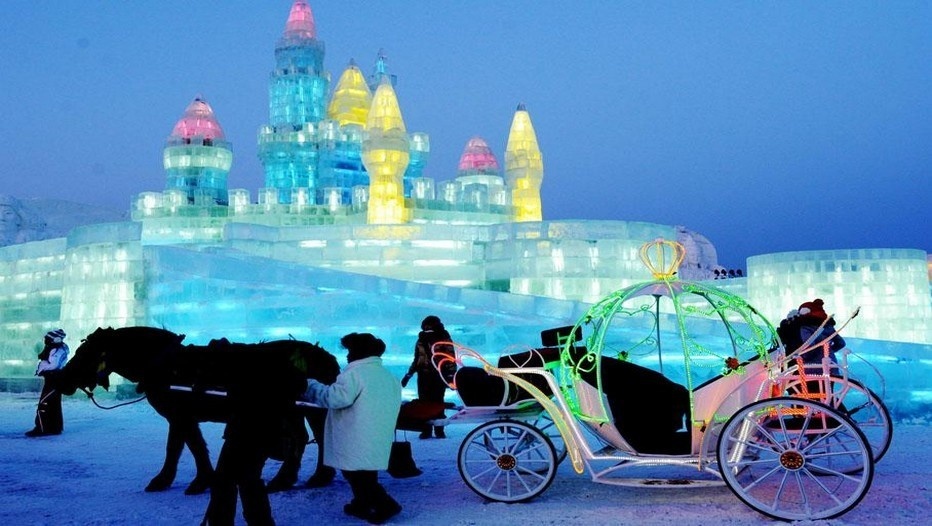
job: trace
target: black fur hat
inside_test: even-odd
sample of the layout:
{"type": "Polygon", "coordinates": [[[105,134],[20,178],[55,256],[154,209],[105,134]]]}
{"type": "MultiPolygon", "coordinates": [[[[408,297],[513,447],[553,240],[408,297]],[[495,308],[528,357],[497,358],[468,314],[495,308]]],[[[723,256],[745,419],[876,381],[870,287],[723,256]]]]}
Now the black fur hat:
{"type": "Polygon", "coordinates": [[[443,325],[439,317],[431,315],[424,318],[421,324],[421,330],[425,331],[443,328],[443,325]]]}
{"type": "Polygon", "coordinates": [[[374,356],[379,357],[385,352],[386,348],[384,341],[369,333],[350,333],[341,338],[340,344],[348,351],[347,360],[351,361],[374,356]]]}

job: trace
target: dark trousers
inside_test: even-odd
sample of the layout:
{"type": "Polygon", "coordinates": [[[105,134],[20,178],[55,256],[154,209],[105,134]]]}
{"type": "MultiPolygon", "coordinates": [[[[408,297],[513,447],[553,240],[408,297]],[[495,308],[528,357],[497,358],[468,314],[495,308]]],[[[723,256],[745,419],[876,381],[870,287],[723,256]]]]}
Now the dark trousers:
{"type": "Polygon", "coordinates": [[[35,428],[39,430],[43,433],[57,434],[63,431],[62,397],[61,392],[57,390],[49,378],[45,378],[38,405],[35,420],[35,428]]]}
{"type": "Polygon", "coordinates": [[[235,438],[226,438],[219,456],[204,524],[211,526],[232,526],[234,522],[237,494],[242,502],[243,517],[249,526],[274,526],[268,493],[262,478],[262,471],[267,458],[265,449],[256,437],[235,438]]]}
{"type": "MultiPolygon", "coordinates": [[[[432,369],[428,371],[418,371],[417,380],[418,399],[422,401],[433,402],[440,404],[444,404],[444,397],[447,385],[439,375],[436,370],[432,369]]],[[[430,437],[431,432],[431,426],[426,424],[422,429],[422,438],[430,437]]],[[[446,437],[442,426],[435,426],[434,430],[436,437],[446,437]]],[[[444,414],[442,410],[438,413],[430,418],[443,418],[444,414]]]]}
{"type": "Polygon", "coordinates": [[[378,513],[393,508],[399,507],[398,503],[390,496],[378,481],[378,471],[364,470],[341,470],[342,474],[349,484],[353,494],[352,507],[363,510],[373,510],[378,513]]]}

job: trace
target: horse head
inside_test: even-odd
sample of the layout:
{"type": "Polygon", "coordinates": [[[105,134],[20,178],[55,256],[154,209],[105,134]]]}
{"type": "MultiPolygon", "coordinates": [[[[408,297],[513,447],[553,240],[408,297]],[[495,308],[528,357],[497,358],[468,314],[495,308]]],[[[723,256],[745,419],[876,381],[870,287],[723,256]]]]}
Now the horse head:
{"type": "Polygon", "coordinates": [[[309,378],[317,380],[328,385],[334,383],[340,372],[339,364],[336,357],[315,343],[294,340],[292,343],[296,345],[294,354],[292,358],[292,363],[309,378]]]}
{"type": "Polygon", "coordinates": [[[109,390],[109,371],[106,360],[106,343],[114,331],[112,327],[105,328],[99,328],[82,340],[72,357],[62,369],[56,378],[57,384],[65,394],[70,395],[80,388],[85,390],[92,391],[99,385],[109,390]]]}
{"type": "Polygon", "coordinates": [[[99,385],[108,390],[110,385],[109,375],[114,372],[132,382],[141,382],[152,365],[153,360],[157,360],[167,349],[179,347],[185,335],[179,335],[162,329],[147,327],[130,327],[114,329],[110,327],[97,329],[86,337],[75,351],[74,355],[62,370],[58,380],[62,391],[67,394],[73,394],[76,389],[91,391],[99,385]]]}

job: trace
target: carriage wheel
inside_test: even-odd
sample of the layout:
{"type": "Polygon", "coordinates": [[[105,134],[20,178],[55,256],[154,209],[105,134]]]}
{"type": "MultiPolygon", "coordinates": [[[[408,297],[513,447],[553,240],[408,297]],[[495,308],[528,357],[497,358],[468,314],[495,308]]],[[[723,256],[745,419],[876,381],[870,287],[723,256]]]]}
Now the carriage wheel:
{"type": "Polygon", "coordinates": [[[553,445],[556,453],[556,463],[559,464],[566,458],[567,453],[567,449],[562,437],[556,425],[548,411],[544,410],[531,424],[548,437],[553,445]]]}
{"type": "MultiPolygon", "coordinates": [[[[879,397],[871,390],[858,381],[851,379],[845,379],[838,377],[830,377],[832,397],[820,397],[819,401],[826,403],[853,421],[864,434],[871,448],[874,462],[879,462],[889,448],[893,432],[893,424],[888,410],[879,397]]],[[[786,392],[789,396],[798,397],[803,393],[803,382],[797,378],[792,378],[786,386],[786,392]]]]}
{"type": "Polygon", "coordinates": [[[717,455],[720,470],[728,487],[747,505],[768,516],[782,520],[810,520],[829,519],[844,514],[859,503],[870,487],[875,468],[870,447],[857,425],[837,411],[822,403],[790,397],[781,397],[755,402],[739,410],[725,425],[719,439],[717,455]]]}
{"type": "Polygon", "coordinates": [[[470,432],[463,441],[458,451],[458,469],[465,483],[478,494],[488,499],[503,502],[520,502],[532,499],[548,488],[556,474],[556,453],[550,439],[538,429],[524,422],[505,420],[499,420],[482,424],[470,432]]]}

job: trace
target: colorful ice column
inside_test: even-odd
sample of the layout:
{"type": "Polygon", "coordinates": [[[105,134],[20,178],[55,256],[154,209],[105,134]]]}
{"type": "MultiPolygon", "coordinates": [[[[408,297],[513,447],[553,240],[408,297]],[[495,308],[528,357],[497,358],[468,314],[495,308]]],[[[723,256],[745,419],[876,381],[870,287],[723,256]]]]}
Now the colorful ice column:
{"type": "Polygon", "coordinates": [[[329,77],[323,69],[324,43],[316,39],[316,27],[310,6],[304,0],[298,0],[293,3],[282,37],[275,47],[275,67],[269,80],[269,124],[260,129],[258,154],[265,171],[265,186],[276,191],[280,203],[289,203],[294,188],[308,188],[312,196],[317,187],[317,147],[315,141],[315,125],[324,118],[329,77]]]}
{"type": "Polygon", "coordinates": [[[180,190],[184,192],[188,204],[209,205],[215,204],[228,205],[227,179],[232,162],[232,150],[209,104],[200,98],[195,98],[175,125],[163,151],[163,165],[167,175],[166,190],[180,190]]]}
{"type": "Polygon", "coordinates": [[[504,181],[500,174],[499,162],[484,139],[477,136],[471,138],[466,145],[459,161],[456,181],[460,186],[463,199],[466,204],[481,205],[484,201],[492,205],[506,205],[504,181]]]}
{"type": "Polygon", "coordinates": [[[511,194],[515,222],[542,221],[542,209],[540,192],[543,176],[543,166],[541,154],[530,117],[523,104],[519,104],[513,118],[505,153],[505,175],[511,194]]]}
{"type": "Polygon", "coordinates": [[[327,110],[327,115],[329,119],[336,121],[342,126],[349,124],[366,125],[367,120],[372,101],[372,94],[360,69],[351,61],[342,74],[334,90],[333,96],[327,110]]]}
{"type": "Polygon", "coordinates": [[[405,195],[411,197],[414,183],[415,181],[424,177],[424,170],[429,159],[430,155],[430,147],[429,134],[422,132],[414,132],[409,135],[410,157],[408,166],[404,174],[404,188],[405,195]]]}
{"type": "Polygon", "coordinates": [[[322,123],[318,135],[319,157],[318,171],[319,183],[317,201],[324,204],[343,205],[351,203],[353,188],[359,186],[368,186],[369,178],[361,159],[362,140],[366,123],[372,100],[372,95],[361,71],[352,61],[339,79],[328,107],[328,121],[322,123]]]}
{"type": "Polygon", "coordinates": [[[366,128],[366,137],[363,142],[362,158],[370,178],[367,222],[371,224],[398,224],[407,222],[410,215],[405,207],[403,177],[410,158],[408,137],[395,92],[388,81],[384,81],[376,90],[368,117],[366,128]]]}
{"type": "Polygon", "coordinates": [[[296,0],[292,7],[282,37],[278,42],[275,49],[275,57],[276,65],[271,77],[269,86],[270,104],[270,124],[274,126],[303,124],[308,122],[317,123],[325,117],[326,98],[330,80],[323,68],[325,49],[324,43],[316,38],[316,26],[310,6],[304,0],[296,0]]]}

